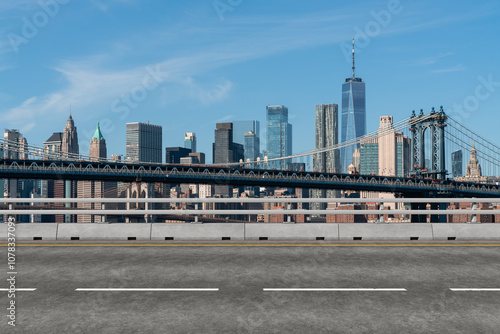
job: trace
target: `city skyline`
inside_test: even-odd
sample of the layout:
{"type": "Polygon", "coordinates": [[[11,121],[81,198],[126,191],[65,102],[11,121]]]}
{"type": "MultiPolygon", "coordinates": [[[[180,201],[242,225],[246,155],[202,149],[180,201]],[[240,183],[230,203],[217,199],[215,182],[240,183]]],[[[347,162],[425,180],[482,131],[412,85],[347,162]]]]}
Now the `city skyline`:
{"type": "Polygon", "coordinates": [[[87,3],[70,3],[60,6],[58,13],[15,53],[6,34],[11,33],[22,36],[23,16],[29,20],[42,9],[35,1],[23,1],[23,6],[15,4],[0,5],[0,12],[10,17],[3,22],[4,38],[0,44],[0,99],[2,103],[0,115],[5,128],[17,128],[33,143],[42,143],[53,132],[60,131],[56,121],[62,117],[66,118],[70,108],[79,128],[80,151],[87,151],[97,121],[101,121],[101,128],[107,140],[109,154],[124,155],[125,123],[149,121],[165,128],[162,147],[181,146],[184,132],[193,130],[199,138],[198,151],[210,153],[210,139],[215,123],[250,118],[265,122],[264,105],[283,104],[289,107],[291,124],[301,125],[294,139],[294,152],[304,152],[314,147],[314,106],[323,103],[340,103],[340,84],[350,73],[349,45],[353,34],[356,39],[358,74],[367,84],[367,132],[375,130],[380,115],[393,115],[395,120],[404,119],[415,109],[444,106],[445,110],[470,123],[475,128],[482,127],[486,138],[495,139],[495,124],[498,120],[497,107],[500,101],[497,59],[499,45],[493,43],[498,5],[492,0],[479,5],[462,2],[401,2],[386,24],[375,14],[390,10],[386,1],[339,5],[324,1],[309,4],[289,3],[243,3],[220,19],[211,2],[195,1],[189,4],[167,4],[153,0],[146,8],[136,1],[87,3]],[[146,79],[146,97],[139,96],[128,105],[121,98],[141,85],[146,79]],[[95,29],[86,29],[89,16],[95,21],[95,29]],[[76,38],[68,38],[67,31],[70,26],[76,38]],[[169,73],[169,78],[155,77],[159,73],[169,73]],[[30,84],[18,85],[19,78],[23,78],[30,84]],[[368,36],[366,26],[375,29],[368,36]],[[277,22],[273,17],[276,13],[282,16],[277,22]],[[110,15],[116,17],[111,26],[110,15]],[[184,25],[193,29],[177,29],[184,25]],[[487,116],[491,122],[481,122],[487,116]],[[100,33],[110,29],[113,33],[100,33]]]}
{"type": "Polygon", "coordinates": [[[308,333],[339,332],[416,333],[497,332],[500,325],[495,306],[500,288],[497,266],[500,243],[500,79],[498,31],[500,0],[419,0],[296,1],[284,0],[192,0],[188,1],[142,0],[0,0],[0,122],[5,129],[0,145],[0,226],[6,254],[4,261],[6,280],[0,290],[5,291],[4,327],[21,327],[20,332],[55,333],[113,331],[136,333],[186,332],[229,333],[308,333]]]}

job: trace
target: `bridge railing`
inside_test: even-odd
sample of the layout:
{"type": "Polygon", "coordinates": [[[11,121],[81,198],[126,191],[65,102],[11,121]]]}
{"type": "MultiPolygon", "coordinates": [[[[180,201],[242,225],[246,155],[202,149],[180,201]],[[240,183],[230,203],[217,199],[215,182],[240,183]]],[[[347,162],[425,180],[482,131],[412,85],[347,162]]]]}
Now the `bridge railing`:
{"type": "MultiPolygon", "coordinates": [[[[408,216],[415,215],[470,215],[472,223],[477,215],[500,215],[500,198],[375,198],[281,198],[276,198],[78,198],[55,198],[51,199],[43,198],[8,198],[0,199],[0,204],[8,205],[8,209],[0,209],[0,214],[8,216],[19,215],[93,215],[102,217],[113,216],[140,216],[183,215],[198,217],[202,215],[283,215],[288,217],[287,222],[291,222],[290,217],[297,215],[374,215],[379,217],[378,222],[384,222],[383,217],[387,215],[404,215],[408,216]],[[256,203],[281,203],[284,208],[274,209],[181,209],[132,209],[126,210],[106,209],[107,204],[127,203],[162,204],[182,203],[198,205],[200,203],[239,203],[243,204],[256,203]],[[380,204],[379,209],[344,209],[340,208],[330,209],[309,209],[291,208],[291,204],[298,204],[301,203],[335,203],[339,205],[344,204],[380,204]],[[102,209],[69,208],[65,209],[30,209],[28,204],[55,204],[57,203],[98,203],[102,209]],[[388,203],[409,203],[413,205],[420,205],[420,209],[397,209],[383,206],[388,203]],[[471,209],[442,209],[450,203],[471,203],[471,209]],[[486,209],[478,209],[477,205],[484,203],[492,205],[486,209]],[[431,205],[432,209],[421,209],[423,203],[431,205]],[[440,203],[442,208],[438,209],[440,203]]],[[[100,220],[105,223],[105,218],[100,220]]]]}
{"type": "Polygon", "coordinates": [[[132,164],[130,169],[126,164],[121,168],[90,168],[86,165],[91,162],[83,163],[82,166],[61,167],[56,163],[43,167],[36,165],[24,166],[17,164],[0,164],[0,171],[15,170],[35,170],[42,173],[62,173],[93,174],[97,172],[109,175],[134,176],[147,175],[164,175],[166,179],[170,176],[185,176],[186,178],[209,177],[213,179],[221,179],[229,178],[241,180],[259,179],[276,180],[280,179],[293,181],[295,180],[306,181],[314,183],[330,183],[334,184],[343,183],[372,183],[384,186],[400,186],[418,189],[427,189],[437,191],[455,191],[459,190],[468,191],[475,193],[479,192],[495,194],[499,193],[498,186],[491,184],[476,184],[472,183],[454,184],[447,184],[433,183],[428,180],[410,180],[402,178],[386,177],[377,177],[374,182],[371,176],[351,176],[342,174],[330,176],[319,175],[316,173],[295,173],[291,172],[283,173],[279,171],[244,171],[235,170],[222,173],[212,172],[201,172],[197,173],[188,171],[180,171],[175,168],[169,169],[164,165],[161,167],[150,166],[151,170],[144,168],[136,168],[132,164]]]}

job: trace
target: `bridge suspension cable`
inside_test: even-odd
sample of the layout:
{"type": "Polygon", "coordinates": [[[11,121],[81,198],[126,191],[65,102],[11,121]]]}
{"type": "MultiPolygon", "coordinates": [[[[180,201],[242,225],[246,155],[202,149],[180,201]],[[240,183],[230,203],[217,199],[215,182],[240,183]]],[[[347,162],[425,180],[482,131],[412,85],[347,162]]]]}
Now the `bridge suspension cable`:
{"type": "MultiPolygon", "coordinates": [[[[500,161],[499,163],[497,159],[496,161],[498,162],[494,162],[490,160],[484,156],[480,153],[478,153],[477,156],[494,165],[500,167],[500,161]]],[[[467,147],[459,143],[458,143],[452,139],[450,137],[446,136],[446,139],[450,141],[456,145],[466,150],[469,150],[470,148],[471,147],[467,147]]],[[[458,140],[464,144],[467,145],[469,144],[462,142],[464,141],[458,140]]],[[[458,138],[454,136],[452,136],[455,138],[458,138]]],[[[481,152],[477,150],[475,150],[478,152],[481,152]]],[[[486,155],[486,156],[490,157],[487,155],[486,155]]]]}
{"type": "MultiPolygon", "coordinates": [[[[370,139],[379,138],[391,133],[404,131],[406,129],[410,126],[412,122],[410,117],[409,117],[394,123],[392,127],[381,130],[377,130],[359,137],[350,140],[328,147],[313,150],[297,154],[284,157],[274,158],[265,160],[229,163],[223,164],[229,166],[244,165],[261,164],[265,164],[271,162],[280,161],[304,157],[313,155],[337,150],[350,146],[359,144],[370,139]]],[[[432,116],[427,114],[426,116],[420,117],[418,121],[424,120],[432,116]]]]}
{"type": "MultiPolygon", "coordinates": [[[[481,136],[471,130],[465,126],[458,122],[450,116],[447,117],[450,119],[458,125],[460,126],[467,131],[471,133],[475,136],[480,139],[484,142],[496,148],[500,153],[500,147],[498,146],[497,146],[481,136]]],[[[453,123],[449,123],[447,124],[455,128],[457,127],[453,126],[453,123]]],[[[472,139],[474,138],[468,137],[472,139]]]]}
{"type": "MultiPolygon", "coordinates": [[[[457,145],[461,146],[461,147],[466,149],[469,150],[472,148],[472,145],[465,141],[461,139],[455,135],[450,132],[446,132],[447,136],[448,135],[446,138],[451,141],[457,145]],[[462,146],[461,145],[457,143],[449,137],[448,136],[450,136],[461,142],[463,144],[467,146],[467,148],[462,146]]],[[[493,157],[482,150],[474,147],[479,154],[478,153],[478,157],[480,154],[485,156],[495,161],[496,162],[491,162],[497,164],[500,166],[500,159],[493,157]]]]}
{"type": "MultiPolygon", "coordinates": [[[[448,126],[445,131],[445,137],[447,141],[454,144],[457,148],[466,150],[467,152],[474,148],[478,158],[483,162],[481,165],[481,171],[484,176],[497,176],[500,169],[500,147],[477,133],[473,131],[450,116],[449,115],[447,124],[448,126]]],[[[462,159],[462,169],[466,162],[462,159]]]]}

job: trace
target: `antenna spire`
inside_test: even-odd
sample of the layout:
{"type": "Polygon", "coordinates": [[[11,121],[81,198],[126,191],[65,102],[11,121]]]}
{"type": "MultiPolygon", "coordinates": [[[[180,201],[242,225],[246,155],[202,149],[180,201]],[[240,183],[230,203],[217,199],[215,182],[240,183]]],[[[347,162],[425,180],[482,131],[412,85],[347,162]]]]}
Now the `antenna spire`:
{"type": "Polygon", "coordinates": [[[354,38],[353,36],[352,43],[353,47],[352,48],[352,77],[354,80],[355,76],[355,45],[354,38]]]}

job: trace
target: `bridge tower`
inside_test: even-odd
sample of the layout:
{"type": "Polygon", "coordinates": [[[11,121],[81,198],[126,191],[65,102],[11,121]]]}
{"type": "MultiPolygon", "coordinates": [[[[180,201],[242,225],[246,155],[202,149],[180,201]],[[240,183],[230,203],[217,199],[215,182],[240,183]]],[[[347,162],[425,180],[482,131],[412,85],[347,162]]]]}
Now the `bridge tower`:
{"type": "MultiPolygon", "coordinates": [[[[127,198],[155,198],[154,184],[143,182],[138,181],[130,184],[127,189],[127,198]]],[[[148,210],[153,209],[153,204],[149,203],[127,203],[126,207],[127,211],[136,210],[148,210]]],[[[155,221],[156,217],[157,216],[144,214],[143,219],[141,219],[137,216],[127,217],[126,221],[127,223],[138,222],[145,222],[147,223],[155,221]]]]}
{"type": "Polygon", "coordinates": [[[435,180],[445,180],[447,173],[445,166],[445,138],[444,134],[447,118],[442,106],[437,113],[433,107],[430,115],[424,115],[422,108],[418,116],[413,112],[409,122],[412,135],[411,153],[412,167],[411,174],[417,177],[430,177],[435,180]],[[430,166],[425,166],[425,130],[431,131],[431,157],[430,166]]]}

